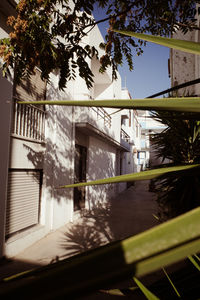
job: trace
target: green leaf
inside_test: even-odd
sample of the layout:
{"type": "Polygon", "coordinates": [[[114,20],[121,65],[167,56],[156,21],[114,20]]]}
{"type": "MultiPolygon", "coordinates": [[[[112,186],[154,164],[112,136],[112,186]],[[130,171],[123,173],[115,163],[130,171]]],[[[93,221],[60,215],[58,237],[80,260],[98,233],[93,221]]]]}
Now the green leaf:
{"type": "Polygon", "coordinates": [[[114,296],[125,296],[123,292],[119,289],[113,289],[109,290],[103,291],[105,290],[101,291],[106,294],[108,294],[114,296]]]}
{"type": "Polygon", "coordinates": [[[77,183],[68,185],[61,186],[60,188],[69,188],[85,186],[98,185],[114,183],[125,182],[135,181],[148,180],[153,179],[166,174],[171,173],[184,171],[188,171],[194,168],[200,167],[199,163],[194,165],[175,166],[171,167],[155,169],[144,171],[138,173],[134,173],[107,178],[88,182],[77,183]]]}
{"type": "Polygon", "coordinates": [[[53,101],[49,100],[37,101],[19,101],[18,104],[51,105],[73,106],[90,107],[97,107],[120,108],[130,108],[143,110],[172,111],[187,112],[191,112],[200,113],[200,97],[183,97],[181,98],[175,98],[153,99],[139,99],[123,100],[119,99],[113,100],[93,100],[95,101],[87,100],[75,100],[71,101],[65,100],[58,101],[60,100],[53,101]]]}
{"type": "Polygon", "coordinates": [[[164,268],[163,267],[163,272],[164,272],[171,285],[175,292],[178,297],[181,298],[181,297],[178,291],[172,281],[164,268]]]}
{"type": "Polygon", "coordinates": [[[135,282],[138,286],[142,292],[146,297],[148,300],[158,300],[160,299],[156,296],[145,287],[138,279],[134,277],[135,278],[133,278],[135,282]]]}
{"type": "Polygon", "coordinates": [[[198,255],[196,254],[192,255],[200,262],[200,259],[198,255]]]}
{"type": "Polygon", "coordinates": [[[172,38],[168,38],[159,36],[148,35],[148,34],[137,33],[129,31],[113,30],[115,32],[125,35],[133,37],[140,39],[157,44],[171,48],[179,50],[186,52],[200,55],[200,45],[199,43],[185,40],[176,39],[172,38]]]}
{"type": "MultiPolygon", "coordinates": [[[[200,271],[200,267],[198,263],[196,261],[192,256],[193,255],[189,255],[188,258],[195,267],[200,271]]],[[[196,257],[196,256],[195,255],[195,257],[196,257]]]]}
{"type": "Polygon", "coordinates": [[[119,289],[102,290],[100,290],[100,292],[111,295],[120,296],[125,296],[127,292],[132,292],[138,289],[138,288],[136,285],[135,287],[131,287],[119,289]]]}

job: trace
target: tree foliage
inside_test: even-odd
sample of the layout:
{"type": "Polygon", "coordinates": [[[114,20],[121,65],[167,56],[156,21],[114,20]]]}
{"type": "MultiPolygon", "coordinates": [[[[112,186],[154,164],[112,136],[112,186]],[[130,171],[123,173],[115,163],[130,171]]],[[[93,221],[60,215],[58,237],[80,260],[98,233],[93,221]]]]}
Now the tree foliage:
{"type": "Polygon", "coordinates": [[[59,88],[63,89],[69,80],[76,78],[76,68],[79,74],[85,81],[89,89],[92,85],[93,81],[93,75],[87,60],[96,55],[101,64],[100,72],[104,72],[108,66],[111,66],[113,71],[113,78],[116,78],[116,72],[118,65],[122,64],[124,55],[131,71],[133,67],[132,49],[134,48],[139,56],[143,52],[142,47],[145,43],[141,40],[136,41],[130,37],[121,35],[112,31],[113,28],[121,30],[130,30],[136,32],[147,32],[167,36],[174,30],[174,25],[178,24],[184,32],[195,27],[194,23],[196,10],[195,3],[200,1],[188,0],[173,0],[169,1],[165,0],[114,0],[110,1],[102,0],[75,0],[71,1],[65,0],[20,0],[16,8],[17,12],[17,16],[9,16],[7,23],[11,28],[10,37],[0,40],[0,55],[3,59],[2,69],[4,74],[8,72],[10,67],[15,68],[15,76],[17,83],[26,75],[34,72],[34,67],[39,66],[42,72],[41,75],[42,79],[49,79],[49,74],[54,70],[59,70],[60,74],[59,84],[59,88]],[[98,57],[98,52],[93,45],[86,44],[80,44],[83,39],[95,25],[104,21],[109,21],[109,28],[104,42],[101,46],[105,51],[104,56],[98,57]],[[92,14],[95,5],[106,13],[104,19],[95,21],[92,14]]]}

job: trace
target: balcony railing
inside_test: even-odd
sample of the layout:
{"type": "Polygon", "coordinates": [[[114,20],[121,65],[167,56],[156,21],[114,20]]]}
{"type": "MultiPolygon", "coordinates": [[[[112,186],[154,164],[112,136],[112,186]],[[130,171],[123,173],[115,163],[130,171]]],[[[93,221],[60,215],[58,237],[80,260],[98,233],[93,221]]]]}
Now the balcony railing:
{"type": "Polygon", "coordinates": [[[121,139],[127,142],[128,144],[130,141],[130,136],[126,133],[127,132],[122,129],[121,130],[121,139]]]}
{"type": "Polygon", "coordinates": [[[44,135],[45,121],[45,112],[44,110],[33,105],[25,105],[17,103],[17,101],[14,101],[14,117],[13,122],[12,133],[18,136],[34,140],[41,142],[43,142],[45,137],[44,135]]]}
{"type": "Polygon", "coordinates": [[[90,108],[96,113],[97,120],[103,120],[104,125],[110,128],[111,126],[112,120],[111,116],[107,113],[105,109],[98,107],[94,107],[90,108]]]}

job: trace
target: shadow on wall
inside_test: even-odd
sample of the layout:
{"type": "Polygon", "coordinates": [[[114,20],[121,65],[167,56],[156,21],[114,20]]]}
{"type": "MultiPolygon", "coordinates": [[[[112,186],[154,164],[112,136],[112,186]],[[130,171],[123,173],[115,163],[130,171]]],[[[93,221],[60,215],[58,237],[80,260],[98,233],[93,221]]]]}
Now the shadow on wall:
{"type": "MultiPolygon", "coordinates": [[[[51,134],[47,137],[44,145],[47,148],[43,151],[36,151],[35,148],[25,143],[23,145],[28,151],[27,158],[33,165],[35,169],[41,169],[41,161],[43,161],[44,169],[43,167],[44,175],[43,175],[46,187],[52,189],[56,195],[58,203],[63,196],[69,198],[72,192],[67,189],[55,189],[59,186],[74,183],[74,161],[75,147],[73,139],[72,108],[70,107],[59,107],[59,111],[57,110],[55,115],[51,106],[48,111],[47,116],[47,121],[51,134]]],[[[93,146],[88,149],[88,172],[87,180],[99,179],[116,175],[115,174],[115,166],[113,156],[116,156],[114,148],[102,142],[98,146],[94,140],[93,146]]],[[[88,191],[88,196],[90,200],[90,204],[93,205],[98,198],[100,202],[106,199],[105,194],[113,194],[113,185],[107,185],[106,187],[100,186],[94,187],[88,191]]],[[[99,140],[95,141],[99,143],[99,140]]]]}
{"type": "Polygon", "coordinates": [[[46,81],[42,81],[40,77],[40,71],[37,69],[35,69],[35,71],[32,75],[28,76],[24,79],[21,81],[20,85],[18,85],[14,84],[13,92],[14,96],[18,99],[25,100],[43,100],[45,99],[46,89],[46,81]]]}
{"type": "MultiPolygon", "coordinates": [[[[67,190],[63,190],[55,189],[61,185],[73,183],[73,164],[74,160],[73,129],[73,114],[72,107],[52,106],[48,106],[46,109],[46,116],[45,143],[41,146],[44,146],[44,151],[36,151],[35,148],[30,146],[25,143],[23,145],[28,151],[27,158],[33,165],[35,169],[41,169],[41,160],[43,167],[43,181],[46,187],[58,202],[65,196],[66,200],[71,198],[72,191],[67,190]]],[[[49,98],[52,99],[56,98],[57,100],[59,94],[57,90],[52,87],[49,91],[49,98]]],[[[66,97],[65,93],[65,97],[71,99],[71,95],[69,93],[66,97]]]]}
{"type": "MultiPolygon", "coordinates": [[[[35,169],[41,169],[41,160],[43,160],[43,177],[46,188],[50,190],[55,199],[59,202],[63,197],[67,200],[72,198],[72,190],[64,189],[55,189],[59,186],[74,183],[74,167],[75,149],[74,138],[75,132],[74,123],[78,120],[76,116],[76,108],[63,106],[48,106],[46,112],[46,122],[47,126],[45,143],[44,146],[46,147],[45,151],[36,151],[35,148],[24,143],[24,147],[28,150],[27,158],[33,165],[35,169]]],[[[116,167],[113,161],[113,156],[116,155],[114,147],[106,144],[108,143],[98,140],[100,139],[94,139],[94,140],[88,149],[88,173],[87,180],[99,179],[107,177],[114,176],[116,167]]],[[[109,185],[105,187],[96,187],[88,190],[88,196],[90,200],[90,204],[93,205],[96,201],[101,202],[106,199],[105,194],[113,194],[113,185],[109,185]]],[[[57,99],[61,98],[66,99],[71,99],[73,98],[71,94],[62,94],[54,86],[50,86],[48,98],[51,99],[57,99]]],[[[85,120],[88,118],[88,110],[82,107],[80,117],[85,120]]],[[[104,129],[108,133],[109,129],[104,129]]]]}
{"type": "MultiPolygon", "coordinates": [[[[115,159],[117,159],[116,150],[115,148],[95,138],[90,138],[89,156],[88,177],[87,179],[88,181],[105,178],[112,177],[116,175],[116,168],[115,159]]],[[[110,197],[114,196],[115,192],[115,185],[108,184],[106,185],[102,185],[92,186],[87,188],[88,202],[90,208],[92,208],[99,203],[106,203],[110,197]]]]}

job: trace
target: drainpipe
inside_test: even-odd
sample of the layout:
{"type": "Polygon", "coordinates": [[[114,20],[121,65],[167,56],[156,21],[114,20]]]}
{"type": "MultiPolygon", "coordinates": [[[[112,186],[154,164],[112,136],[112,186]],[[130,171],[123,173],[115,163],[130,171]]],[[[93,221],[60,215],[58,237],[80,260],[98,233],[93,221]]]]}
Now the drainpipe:
{"type": "MultiPolygon", "coordinates": [[[[71,178],[70,183],[73,184],[74,182],[74,173],[75,155],[75,123],[75,109],[73,105],[71,108],[71,178]]],[[[71,189],[71,194],[72,206],[72,210],[70,218],[70,221],[73,222],[73,213],[74,209],[73,204],[73,189],[71,189]]]]}

